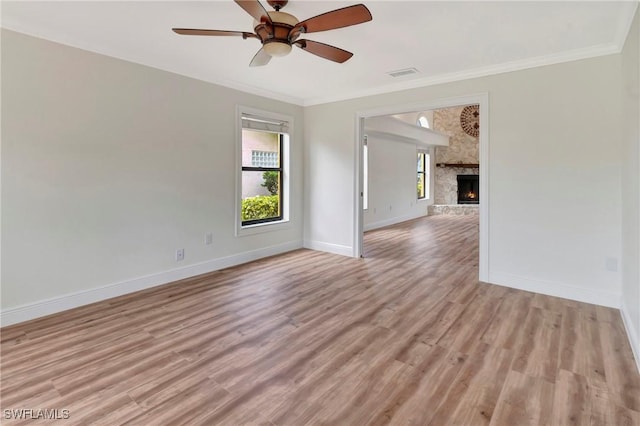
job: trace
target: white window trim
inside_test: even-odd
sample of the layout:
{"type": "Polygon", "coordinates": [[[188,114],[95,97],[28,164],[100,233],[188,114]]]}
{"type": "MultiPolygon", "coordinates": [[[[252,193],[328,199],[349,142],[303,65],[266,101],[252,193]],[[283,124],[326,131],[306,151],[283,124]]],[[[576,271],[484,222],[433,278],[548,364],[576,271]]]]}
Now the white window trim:
{"type": "Polygon", "coordinates": [[[292,116],[266,111],[239,105],[236,108],[236,175],[235,196],[236,200],[235,219],[235,235],[238,237],[276,231],[290,228],[290,171],[291,141],[294,123],[292,116]],[[283,193],[282,220],[257,224],[243,226],[241,218],[242,198],[242,115],[251,115],[276,121],[284,121],[288,123],[288,132],[284,134],[283,141],[284,162],[283,167],[283,193]]]}

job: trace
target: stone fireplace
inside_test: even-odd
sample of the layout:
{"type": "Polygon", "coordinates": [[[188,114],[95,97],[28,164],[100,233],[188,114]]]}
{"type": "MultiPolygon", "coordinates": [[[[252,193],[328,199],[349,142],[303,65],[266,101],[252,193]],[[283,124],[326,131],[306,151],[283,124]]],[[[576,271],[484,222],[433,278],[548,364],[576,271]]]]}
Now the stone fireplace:
{"type": "Polygon", "coordinates": [[[454,107],[433,110],[433,129],[450,137],[450,143],[448,147],[439,146],[435,150],[435,160],[436,166],[433,174],[434,186],[433,204],[428,209],[428,214],[469,215],[479,215],[480,198],[479,189],[479,138],[466,132],[462,126],[462,117],[465,106],[454,107]]]}
{"type": "Polygon", "coordinates": [[[479,204],[480,197],[479,196],[479,175],[457,175],[457,204],[479,204]]]}

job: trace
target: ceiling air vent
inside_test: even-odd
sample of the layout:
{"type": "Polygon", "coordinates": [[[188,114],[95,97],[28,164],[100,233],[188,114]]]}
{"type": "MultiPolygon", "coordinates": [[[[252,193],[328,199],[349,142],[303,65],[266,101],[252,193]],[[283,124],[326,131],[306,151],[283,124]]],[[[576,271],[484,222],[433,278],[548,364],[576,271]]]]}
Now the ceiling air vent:
{"type": "Polygon", "coordinates": [[[399,77],[418,73],[418,70],[415,68],[409,68],[405,69],[387,72],[387,74],[395,78],[395,77],[399,77]]]}

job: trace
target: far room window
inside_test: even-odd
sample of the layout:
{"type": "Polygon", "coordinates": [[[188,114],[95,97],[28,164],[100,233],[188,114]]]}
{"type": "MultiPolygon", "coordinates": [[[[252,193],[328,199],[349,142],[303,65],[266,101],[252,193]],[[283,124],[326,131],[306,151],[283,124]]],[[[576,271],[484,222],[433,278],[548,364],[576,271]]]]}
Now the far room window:
{"type": "Polygon", "coordinates": [[[417,157],[417,198],[422,199],[429,198],[429,187],[430,185],[428,172],[429,168],[430,160],[430,155],[425,152],[418,152],[417,157]]]}
{"type": "Polygon", "coordinates": [[[240,149],[241,153],[240,188],[240,229],[266,225],[288,220],[288,171],[289,121],[270,116],[267,112],[264,116],[256,113],[241,112],[241,132],[240,149]]]}

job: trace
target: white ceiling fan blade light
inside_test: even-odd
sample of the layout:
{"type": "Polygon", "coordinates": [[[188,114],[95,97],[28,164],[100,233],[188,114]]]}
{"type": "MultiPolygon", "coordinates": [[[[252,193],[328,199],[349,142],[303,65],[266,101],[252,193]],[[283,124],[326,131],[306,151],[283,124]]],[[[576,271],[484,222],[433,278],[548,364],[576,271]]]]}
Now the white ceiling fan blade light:
{"type": "Polygon", "coordinates": [[[267,53],[264,47],[257,52],[250,63],[250,67],[255,67],[267,65],[271,59],[272,56],[267,53]]]}

